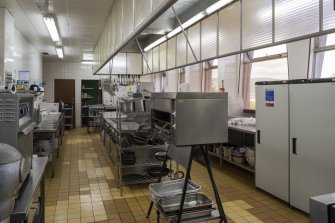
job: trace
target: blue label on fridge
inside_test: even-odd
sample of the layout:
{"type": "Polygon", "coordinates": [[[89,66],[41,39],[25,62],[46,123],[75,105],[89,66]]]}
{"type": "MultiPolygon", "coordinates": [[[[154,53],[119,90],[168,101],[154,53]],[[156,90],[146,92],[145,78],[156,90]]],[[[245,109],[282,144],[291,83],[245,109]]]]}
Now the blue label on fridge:
{"type": "Polygon", "coordinates": [[[272,89],[266,89],[265,94],[266,107],[274,107],[274,90],[272,89]]]}

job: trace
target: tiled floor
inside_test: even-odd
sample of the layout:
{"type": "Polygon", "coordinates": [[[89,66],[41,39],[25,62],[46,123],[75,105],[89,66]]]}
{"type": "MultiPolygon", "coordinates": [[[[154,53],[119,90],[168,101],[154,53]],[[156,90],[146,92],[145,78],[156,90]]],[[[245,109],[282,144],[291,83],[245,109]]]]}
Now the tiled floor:
{"type": "MultiPolygon", "coordinates": [[[[149,222],[156,222],[155,212],[152,212],[150,219],[146,219],[145,215],[149,205],[149,193],[147,185],[143,186],[134,186],[125,189],[122,198],[111,169],[111,163],[98,134],[87,134],[85,129],[66,131],[63,145],[56,166],[55,178],[47,178],[46,187],[47,194],[46,203],[46,222],[110,222],[114,223],[149,222]]],[[[281,201],[255,188],[253,184],[253,176],[226,163],[220,171],[214,164],[213,171],[224,208],[230,222],[242,223],[247,222],[308,222],[308,216],[290,207],[281,201]]],[[[205,168],[194,161],[191,178],[202,186],[202,192],[212,196],[211,186],[205,168]]]]}

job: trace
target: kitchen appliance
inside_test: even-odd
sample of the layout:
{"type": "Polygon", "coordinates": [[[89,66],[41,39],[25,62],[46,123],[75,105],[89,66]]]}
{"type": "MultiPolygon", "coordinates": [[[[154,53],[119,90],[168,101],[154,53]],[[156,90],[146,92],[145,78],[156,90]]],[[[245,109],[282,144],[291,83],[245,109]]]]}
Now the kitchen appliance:
{"type": "Polygon", "coordinates": [[[0,93],[0,142],[8,144],[12,146],[18,150],[22,155],[25,160],[23,167],[22,175],[22,179],[26,179],[32,167],[33,143],[33,130],[36,125],[33,119],[33,94],[22,94],[0,93]]]}
{"type": "Polygon", "coordinates": [[[2,179],[0,182],[0,223],[10,223],[10,215],[13,209],[15,202],[16,194],[19,188],[20,183],[22,183],[24,179],[24,176],[22,172],[25,161],[21,154],[18,150],[11,146],[6,144],[0,143],[0,179],[2,179]]]}
{"type": "Polygon", "coordinates": [[[158,131],[162,136],[177,146],[186,146],[204,144],[210,144],[227,142],[228,130],[228,93],[180,92],[176,93],[152,93],[151,98],[152,103],[151,116],[152,127],[158,131]]]}
{"type": "Polygon", "coordinates": [[[262,82],[256,83],[256,127],[257,131],[256,156],[256,186],[290,203],[291,205],[308,213],[310,209],[309,206],[309,198],[315,196],[322,194],[333,193],[335,189],[335,174],[334,163],[335,151],[334,147],[335,129],[335,120],[333,116],[335,112],[335,79],[318,79],[308,80],[304,79],[278,82],[262,82]]]}
{"type": "Polygon", "coordinates": [[[313,223],[330,223],[335,222],[335,193],[330,193],[332,194],[328,194],[312,197],[311,197],[309,201],[310,205],[310,222],[313,223]]]}

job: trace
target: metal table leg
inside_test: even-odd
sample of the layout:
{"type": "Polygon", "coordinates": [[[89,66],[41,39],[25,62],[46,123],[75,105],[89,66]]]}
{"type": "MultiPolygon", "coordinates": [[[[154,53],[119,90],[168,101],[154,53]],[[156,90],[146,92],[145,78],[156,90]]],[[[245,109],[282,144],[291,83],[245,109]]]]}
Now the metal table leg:
{"type": "Polygon", "coordinates": [[[222,220],[226,223],[228,222],[225,214],[223,208],[219,194],[214,180],[213,174],[211,168],[208,153],[208,149],[207,151],[203,145],[202,150],[202,152],[204,157],[207,169],[211,182],[213,189],[216,201],[220,215],[221,219],[222,220]]]}
{"type": "Polygon", "coordinates": [[[191,150],[188,165],[186,173],[185,180],[183,188],[183,190],[181,198],[180,207],[178,213],[178,217],[176,222],[179,223],[181,222],[181,218],[183,210],[184,203],[187,189],[188,183],[189,178],[190,180],[190,173],[193,159],[194,147],[191,148],[191,150]]]}
{"type": "Polygon", "coordinates": [[[45,222],[45,174],[43,174],[40,185],[40,211],[41,209],[40,216],[40,222],[43,223],[45,222]]]}

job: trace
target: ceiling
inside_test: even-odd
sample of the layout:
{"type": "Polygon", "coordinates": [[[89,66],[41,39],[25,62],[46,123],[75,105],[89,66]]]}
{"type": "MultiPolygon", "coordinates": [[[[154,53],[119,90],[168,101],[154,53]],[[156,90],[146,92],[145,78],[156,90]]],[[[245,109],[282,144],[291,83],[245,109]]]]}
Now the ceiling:
{"type": "MultiPolygon", "coordinates": [[[[36,49],[40,52],[45,52],[51,55],[42,57],[47,61],[61,61],[56,57],[55,44],[51,39],[43,20],[43,16],[48,10],[56,15],[57,22],[61,37],[65,56],[63,61],[70,62],[80,62],[83,52],[93,52],[94,47],[104,27],[106,19],[115,0],[0,0],[0,7],[5,7],[14,16],[15,26],[36,49]],[[36,2],[45,2],[49,2],[49,7],[45,11],[37,7],[36,2]]],[[[167,33],[178,25],[173,11],[170,9],[162,15],[141,34],[140,40],[142,47],[156,39],[164,33],[167,33]]],[[[178,0],[174,6],[181,21],[183,22],[218,0],[178,0]]],[[[136,44],[130,43],[129,51],[139,51],[136,44]]]]}
{"type": "MultiPolygon", "coordinates": [[[[106,19],[114,0],[49,0],[49,10],[54,13],[55,13],[61,37],[65,55],[64,60],[68,62],[80,62],[83,52],[92,52],[97,41],[104,26],[106,19]]],[[[45,0],[0,0],[0,7],[5,7],[14,17],[15,26],[36,49],[40,52],[46,52],[50,54],[50,56],[44,56],[45,60],[55,61],[59,60],[56,55],[55,48],[55,44],[51,39],[43,20],[43,14],[45,13],[38,8],[35,2],[40,2],[45,0]]]]}

